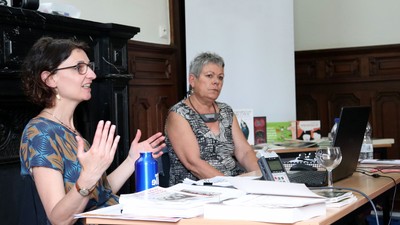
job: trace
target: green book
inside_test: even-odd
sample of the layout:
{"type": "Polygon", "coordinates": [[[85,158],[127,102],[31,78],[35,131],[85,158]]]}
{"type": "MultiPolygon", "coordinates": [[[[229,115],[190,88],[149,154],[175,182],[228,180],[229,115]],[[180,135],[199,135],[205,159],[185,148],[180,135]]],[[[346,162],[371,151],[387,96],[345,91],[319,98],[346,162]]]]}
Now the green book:
{"type": "Polygon", "coordinates": [[[296,122],[294,121],[286,121],[284,122],[267,122],[267,142],[270,143],[278,142],[282,142],[286,140],[291,140],[296,139],[296,122]]]}

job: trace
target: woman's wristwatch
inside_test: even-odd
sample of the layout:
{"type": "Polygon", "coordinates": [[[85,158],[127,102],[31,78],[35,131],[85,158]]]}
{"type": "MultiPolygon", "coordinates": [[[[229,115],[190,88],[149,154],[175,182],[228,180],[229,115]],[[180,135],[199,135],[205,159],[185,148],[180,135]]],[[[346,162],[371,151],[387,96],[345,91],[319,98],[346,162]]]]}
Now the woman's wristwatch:
{"type": "Polygon", "coordinates": [[[90,189],[86,188],[81,188],[76,181],[75,186],[76,188],[79,194],[80,194],[84,197],[85,197],[91,194],[95,188],[96,184],[91,187],[90,189]]]}

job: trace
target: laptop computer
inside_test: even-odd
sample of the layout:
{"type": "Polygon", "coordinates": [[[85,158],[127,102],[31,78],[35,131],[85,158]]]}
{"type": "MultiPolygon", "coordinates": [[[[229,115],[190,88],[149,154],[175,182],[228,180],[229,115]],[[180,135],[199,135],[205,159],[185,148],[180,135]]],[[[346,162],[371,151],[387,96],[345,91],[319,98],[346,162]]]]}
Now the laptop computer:
{"type": "MultiPolygon", "coordinates": [[[[340,120],[337,129],[336,135],[333,141],[333,146],[340,147],[342,154],[342,162],[333,170],[332,174],[334,182],[351,176],[356,170],[364,135],[370,112],[370,106],[348,106],[346,107],[342,107],[340,116],[340,120]]],[[[308,186],[325,186],[327,182],[326,172],[321,175],[321,171],[297,171],[293,173],[289,171],[288,175],[290,182],[304,183],[308,186]]]]}

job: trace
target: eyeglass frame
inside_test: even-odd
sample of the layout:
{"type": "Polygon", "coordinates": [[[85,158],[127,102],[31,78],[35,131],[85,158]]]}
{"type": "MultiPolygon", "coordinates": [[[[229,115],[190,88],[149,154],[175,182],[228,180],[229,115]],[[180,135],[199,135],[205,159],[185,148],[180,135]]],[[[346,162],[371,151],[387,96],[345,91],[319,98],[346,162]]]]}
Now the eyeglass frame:
{"type": "Polygon", "coordinates": [[[65,67],[59,68],[57,68],[51,71],[50,74],[54,74],[56,72],[60,70],[70,69],[74,68],[80,75],[86,75],[89,67],[90,67],[90,68],[93,72],[95,68],[95,64],[96,63],[92,62],[87,63],[81,62],[77,63],[76,65],[72,66],[65,67]],[[84,73],[82,73],[80,72],[78,67],[81,65],[86,65],[86,69],[84,73]]]}

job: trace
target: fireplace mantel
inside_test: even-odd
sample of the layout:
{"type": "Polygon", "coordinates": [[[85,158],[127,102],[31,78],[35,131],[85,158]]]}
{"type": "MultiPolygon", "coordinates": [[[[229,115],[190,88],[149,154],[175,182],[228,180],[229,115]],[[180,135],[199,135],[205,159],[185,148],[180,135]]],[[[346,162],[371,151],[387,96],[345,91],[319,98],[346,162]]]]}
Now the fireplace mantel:
{"type": "MultiPolygon", "coordinates": [[[[74,117],[79,131],[90,143],[93,139],[94,131],[99,120],[108,120],[117,125],[117,131],[121,138],[118,151],[110,168],[114,168],[126,157],[129,150],[130,140],[129,130],[128,83],[132,76],[128,71],[128,57],[127,48],[128,40],[139,32],[140,28],[111,23],[102,23],[66,17],[6,6],[0,6],[0,138],[0,194],[2,200],[0,207],[0,217],[5,224],[16,224],[18,204],[19,164],[19,156],[18,156],[20,136],[27,121],[41,110],[27,101],[20,88],[19,68],[27,52],[36,40],[43,36],[48,36],[56,38],[71,38],[86,42],[90,47],[89,58],[94,61],[96,66],[95,70],[97,77],[92,87],[92,99],[79,105],[74,117]]],[[[129,192],[132,187],[128,181],[120,192],[129,192]]]]}

